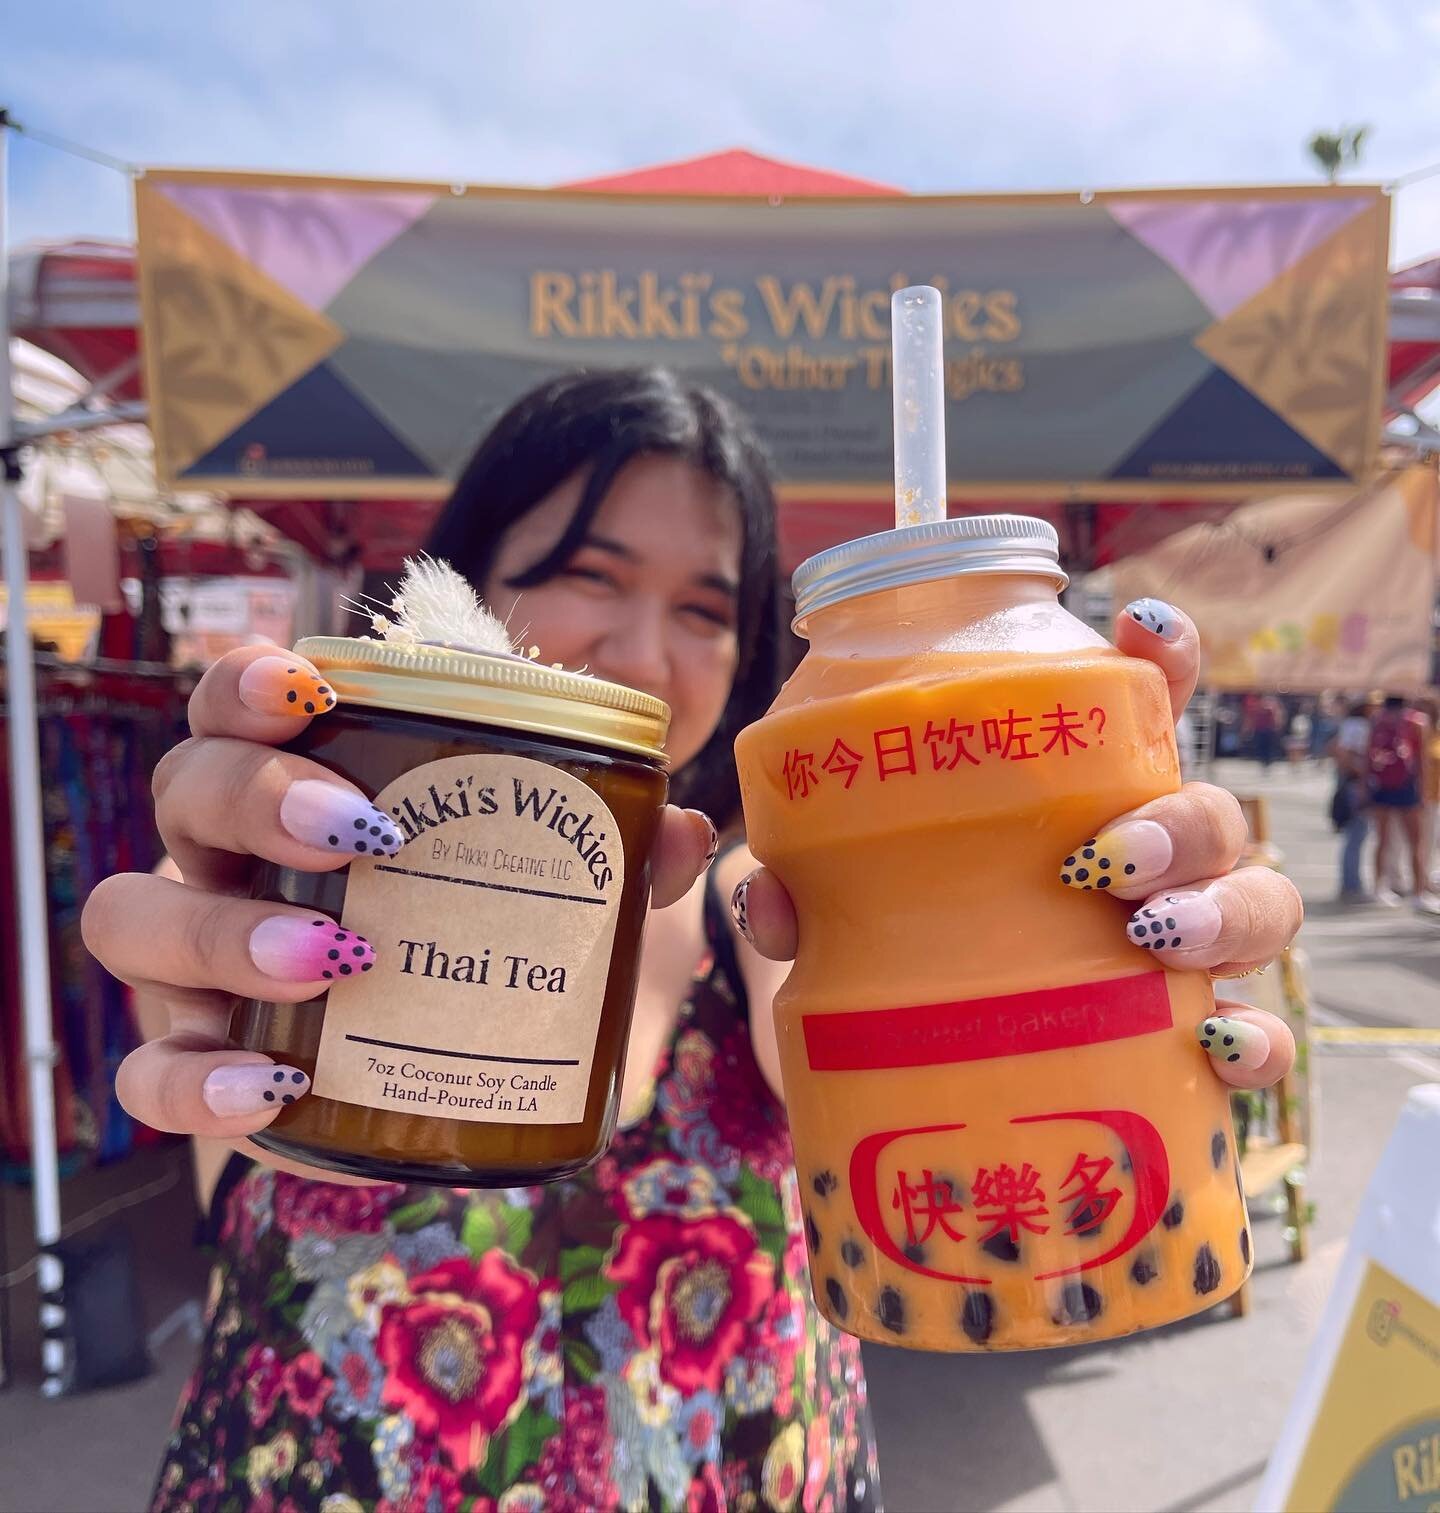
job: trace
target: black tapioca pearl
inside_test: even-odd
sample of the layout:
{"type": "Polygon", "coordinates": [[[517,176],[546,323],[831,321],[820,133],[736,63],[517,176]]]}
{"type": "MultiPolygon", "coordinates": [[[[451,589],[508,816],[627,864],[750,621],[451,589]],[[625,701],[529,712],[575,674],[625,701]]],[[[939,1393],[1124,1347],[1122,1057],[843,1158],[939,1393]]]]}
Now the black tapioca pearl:
{"type": "Polygon", "coordinates": [[[332,948],[327,953],[328,959],[332,961],[339,961],[340,953],[338,949],[332,948]]]}
{"type": "Polygon", "coordinates": [[[1097,887],[1103,889],[1110,887],[1112,883],[1112,879],[1107,875],[1100,877],[1097,883],[1097,887]]]}
{"type": "Polygon", "coordinates": [[[1228,1147],[1228,1143],[1225,1133],[1219,1129],[1213,1133],[1210,1148],[1213,1169],[1219,1170],[1224,1164],[1228,1147]]]}
{"type": "Polygon", "coordinates": [[[1081,851],[1085,860],[1094,860],[1096,854],[1093,846],[1088,846],[1081,851]]]}
{"type": "Polygon", "coordinates": [[[1178,928],[1176,921],[1173,917],[1165,919],[1165,928],[1168,930],[1173,931],[1178,928]]]}
{"type": "Polygon", "coordinates": [[[362,945],[360,946],[352,947],[352,955],[356,957],[363,957],[366,953],[366,947],[362,945]]]}
{"type": "Polygon", "coordinates": [[[1066,858],[1064,864],[1067,867],[1072,867],[1076,865],[1077,859],[1075,855],[1071,855],[1066,858]]]}
{"type": "Polygon", "coordinates": [[[845,1239],[840,1246],[840,1255],[845,1264],[853,1268],[858,1267],[863,1260],[864,1254],[862,1247],[852,1239],[845,1239]]]}
{"type": "Polygon", "coordinates": [[[274,1072],[272,1080],[276,1083],[282,1083],[285,1078],[285,1074],[283,1070],[278,1070],[274,1072]]]}
{"type": "Polygon", "coordinates": [[[807,1243],[812,1255],[817,1254],[820,1248],[821,1236],[818,1227],[810,1214],[806,1213],[804,1219],[804,1226],[807,1243]]]}
{"type": "Polygon", "coordinates": [[[361,972],[367,972],[371,970],[374,964],[375,963],[368,961],[361,964],[361,972]]]}
{"type": "Polygon", "coordinates": [[[1213,1037],[1217,1032],[1217,1028],[1213,1021],[1206,1021],[1204,1025],[1204,1035],[1213,1037]]]}
{"type": "Polygon", "coordinates": [[[1133,876],[1136,871],[1136,864],[1132,863],[1128,863],[1124,865],[1123,872],[1128,876],[1133,876]]]}
{"type": "Polygon", "coordinates": [[[1137,1285],[1145,1286],[1159,1275],[1158,1268],[1155,1264],[1153,1256],[1147,1254],[1138,1256],[1130,1268],[1130,1277],[1137,1285]]]}
{"type": "Polygon", "coordinates": [[[1177,1197],[1165,1211],[1162,1217],[1162,1224],[1169,1229],[1177,1228],[1183,1222],[1184,1216],[1184,1208],[1183,1201],[1177,1197]]]}
{"type": "Polygon", "coordinates": [[[354,822],[354,828],[362,831],[367,828],[367,821],[361,818],[357,818],[354,822]]]}
{"type": "Polygon", "coordinates": [[[302,1084],[305,1080],[305,1074],[297,1071],[291,1074],[291,1079],[294,1084],[302,1084]]]}
{"type": "Polygon", "coordinates": [[[1063,1290],[1053,1321],[1057,1324],[1075,1324],[1088,1323],[1098,1317],[1103,1310],[1103,1299],[1096,1289],[1086,1283],[1069,1283],[1063,1290]]]}
{"type": "Polygon", "coordinates": [[[1018,1261],[1020,1256],[1019,1247],[1008,1229],[1002,1229],[989,1237],[981,1243],[981,1249],[996,1259],[1011,1263],[1018,1261]]]}
{"type": "Polygon", "coordinates": [[[1061,875],[1061,882],[1068,885],[1072,882],[1072,877],[1070,873],[1066,872],[1061,875]]]}
{"type": "Polygon", "coordinates": [[[322,975],[323,979],[329,980],[333,980],[334,976],[333,972],[329,970],[323,970],[322,975]]]}
{"type": "Polygon", "coordinates": [[[364,841],[356,841],[354,849],[358,852],[364,853],[368,849],[364,841]]]}
{"type": "Polygon", "coordinates": [[[1150,932],[1154,935],[1161,935],[1164,931],[1164,927],[1158,920],[1150,924],[1150,932]]]}
{"type": "Polygon", "coordinates": [[[343,942],[347,940],[348,937],[345,931],[336,931],[334,937],[337,942],[343,942]]]}
{"type": "Polygon", "coordinates": [[[336,702],[335,697],[331,696],[326,698],[325,703],[327,709],[335,707],[336,702]]]}
{"type": "Polygon", "coordinates": [[[1132,927],[1132,932],[1137,939],[1144,940],[1147,932],[1144,924],[1138,924],[1132,927]]]}
{"type": "Polygon", "coordinates": [[[304,709],[307,714],[313,714],[315,711],[315,704],[311,701],[307,701],[304,705],[304,709]]]}
{"type": "Polygon", "coordinates": [[[894,1334],[902,1334],[906,1331],[905,1305],[903,1296],[896,1288],[889,1286],[882,1289],[877,1300],[876,1315],[882,1326],[894,1334]]]}
{"type": "Polygon", "coordinates": [[[1090,874],[1088,868],[1080,867],[1075,870],[1074,875],[1075,879],[1083,883],[1088,880],[1090,874]]]}
{"type": "Polygon", "coordinates": [[[1101,869],[1109,869],[1111,865],[1110,858],[1099,858],[1098,864],[1101,869]]]}
{"type": "Polygon", "coordinates": [[[926,1252],[923,1245],[913,1242],[908,1242],[902,1248],[902,1252],[911,1263],[917,1265],[926,1265],[926,1252]]]}
{"type": "Polygon", "coordinates": [[[848,1299],[840,1283],[833,1277],[827,1279],[825,1286],[827,1298],[833,1311],[837,1317],[843,1320],[848,1316],[848,1299]]]}
{"type": "Polygon", "coordinates": [[[1177,936],[1171,940],[1170,944],[1172,948],[1176,948],[1182,945],[1182,938],[1177,936]]]}
{"type": "Polygon", "coordinates": [[[354,969],[348,964],[342,963],[339,967],[339,971],[341,975],[351,975],[354,969]]]}
{"type": "Polygon", "coordinates": [[[289,690],[286,695],[287,702],[293,703],[297,701],[298,696],[295,690],[289,690]]]}
{"type": "Polygon", "coordinates": [[[1095,847],[1097,844],[1097,838],[1091,838],[1083,843],[1085,847],[1095,847]]]}
{"type": "Polygon", "coordinates": [[[287,674],[294,675],[298,673],[298,667],[288,667],[287,670],[287,674]]]}
{"type": "Polygon", "coordinates": [[[967,1337],[977,1344],[984,1344],[993,1333],[995,1318],[995,1305],[989,1294],[978,1291],[971,1291],[966,1294],[961,1312],[961,1326],[967,1337]]]}
{"type": "Polygon", "coordinates": [[[812,1186],[817,1195],[821,1197],[827,1197],[838,1188],[838,1180],[833,1172],[826,1170],[815,1175],[812,1180],[812,1186]]]}
{"type": "Polygon", "coordinates": [[[327,840],[331,846],[338,847],[340,843],[338,835],[330,835],[327,840]]]}
{"type": "Polygon", "coordinates": [[[271,1090],[267,1089],[264,1093],[264,1098],[266,1102],[272,1102],[276,1101],[276,1094],[271,1090]]]}
{"type": "Polygon", "coordinates": [[[330,922],[324,919],[317,919],[312,921],[312,926],[322,928],[330,922]]]}
{"type": "Polygon", "coordinates": [[[330,693],[328,686],[318,683],[316,691],[322,695],[326,695],[330,693]]]}
{"type": "Polygon", "coordinates": [[[292,1104],[296,1101],[294,1095],[286,1093],[281,1097],[282,1104],[292,1104]]]}
{"type": "Polygon", "coordinates": [[[381,828],[378,826],[371,826],[368,833],[373,837],[379,837],[381,834],[381,828]]]}
{"type": "Polygon", "coordinates": [[[1226,1034],[1221,1041],[1226,1047],[1233,1046],[1235,1036],[1226,1034]]]}
{"type": "Polygon", "coordinates": [[[1221,1265],[1210,1246],[1205,1244],[1200,1247],[1195,1260],[1193,1279],[1194,1289],[1198,1294],[1204,1295],[1213,1291],[1219,1286],[1221,1279],[1221,1265]]]}

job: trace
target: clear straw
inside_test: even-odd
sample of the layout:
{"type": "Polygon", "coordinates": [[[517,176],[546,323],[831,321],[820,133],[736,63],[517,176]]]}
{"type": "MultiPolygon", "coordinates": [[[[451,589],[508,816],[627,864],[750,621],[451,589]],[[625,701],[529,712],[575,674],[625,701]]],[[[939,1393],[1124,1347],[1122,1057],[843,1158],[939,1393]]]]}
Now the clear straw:
{"type": "Polygon", "coordinates": [[[895,505],[896,525],[902,527],[946,519],[946,478],[943,355],[943,303],[938,289],[921,284],[900,289],[892,295],[892,327],[895,505]]]}

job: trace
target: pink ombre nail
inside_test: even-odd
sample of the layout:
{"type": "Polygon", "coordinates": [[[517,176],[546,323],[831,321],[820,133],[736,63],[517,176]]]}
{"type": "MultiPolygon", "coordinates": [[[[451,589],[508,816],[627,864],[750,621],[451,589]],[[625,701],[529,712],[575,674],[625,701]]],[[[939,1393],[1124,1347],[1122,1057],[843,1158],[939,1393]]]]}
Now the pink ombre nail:
{"type": "Polygon", "coordinates": [[[262,921],[250,935],[249,952],[255,967],[269,977],[290,982],[336,981],[372,969],[376,954],[366,938],[323,917],[305,918],[278,914],[262,921]]]}
{"type": "Polygon", "coordinates": [[[281,801],[280,818],[283,828],[296,839],[318,849],[353,856],[394,856],[404,843],[395,821],[355,792],[322,780],[306,779],[292,783],[281,801]]]}
{"type": "Polygon", "coordinates": [[[293,1103],[310,1090],[310,1079],[304,1072],[286,1065],[270,1063],[246,1063],[221,1066],[210,1073],[202,1087],[202,1099],[211,1112],[219,1118],[246,1117],[293,1103]]]}

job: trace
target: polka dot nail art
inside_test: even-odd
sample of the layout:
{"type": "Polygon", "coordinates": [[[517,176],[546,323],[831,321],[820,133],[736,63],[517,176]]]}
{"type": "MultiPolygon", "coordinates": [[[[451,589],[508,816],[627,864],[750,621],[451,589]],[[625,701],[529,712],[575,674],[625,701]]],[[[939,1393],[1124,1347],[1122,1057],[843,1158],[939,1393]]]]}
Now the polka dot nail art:
{"type": "Polygon", "coordinates": [[[753,874],[744,878],[736,887],[731,897],[731,908],[736,927],[744,938],[754,944],[748,918],[748,895],[753,878],[753,874]]]}
{"type": "Polygon", "coordinates": [[[336,706],[337,698],[332,687],[303,660],[268,655],[252,662],[241,675],[238,685],[239,698],[248,708],[263,715],[305,718],[324,713],[336,706]]]}
{"type": "Polygon", "coordinates": [[[1197,1027],[1197,1034],[1201,1047],[1216,1061],[1253,1069],[1263,1065],[1269,1054],[1269,1039],[1260,1027],[1245,1020],[1215,1015],[1207,1018],[1197,1027]]]}
{"type": "Polygon", "coordinates": [[[223,1119],[246,1117],[277,1110],[295,1102],[310,1090],[310,1078],[303,1071],[283,1064],[260,1063],[222,1066],[209,1074],[202,1087],[202,1099],[212,1114],[223,1119]]]}
{"type": "Polygon", "coordinates": [[[1125,614],[1144,629],[1156,635],[1166,642],[1172,642],[1178,639],[1183,627],[1179,612],[1167,602],[1156,598],[1146,597],[1131,602],[1125,609],[1125,614]]]}
{"type": "Polygon", "coordinates": [[[316,848],[353,857],[394,856],[404,843],[394,820],[354,792],[320,780],[301,780],[291,785],[281,801],[280,818],[283,828],[295,839],[316,848]]]}
{"type": "Polygon", "coordinates": [[[1064,858],[1060,870],[1060,880],[1067,886],[1083,891],[1124,890],[1142,888],[1156,881],[1169,869],[1173,855],[1173,845],[1167,831],[1154,821],[1127,821],[1083,842],[1064,858]]]}
{"type": "Polygon", "coordinates": [[[1205,893],[1162,897],[1137,911],[1127,923],[1127,934],[1132,944],[1162,955],[1188,949],[1193,950],[1211,946],[1219,936],[1223,921],[1219,906],[1205,893]]]}
{"type": "Polygon", "coordinates": [[[255,966],[269,977],[292,982],[340,981],[372,970],[376,952],[365,937],[325,917],[308,918],[284,915],[264,919],[251,934],[248,951],[255,966]]]}

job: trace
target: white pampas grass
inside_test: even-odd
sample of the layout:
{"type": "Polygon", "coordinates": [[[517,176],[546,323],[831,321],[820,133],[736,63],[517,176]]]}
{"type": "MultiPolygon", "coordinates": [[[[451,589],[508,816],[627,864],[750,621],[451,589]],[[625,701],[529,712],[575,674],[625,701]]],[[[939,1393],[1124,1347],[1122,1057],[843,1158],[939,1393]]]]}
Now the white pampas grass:
{"type": "Polygon", "coordinates": [[[496,655],[515,656],[515,649],[503,623],[485,607],[467,580],[446,562],[426,556],[406,560],[403,578],[386,613],[374,612],[369,615],[375,633],[391,644],[412,646],[424,644],[496,655]]]}

